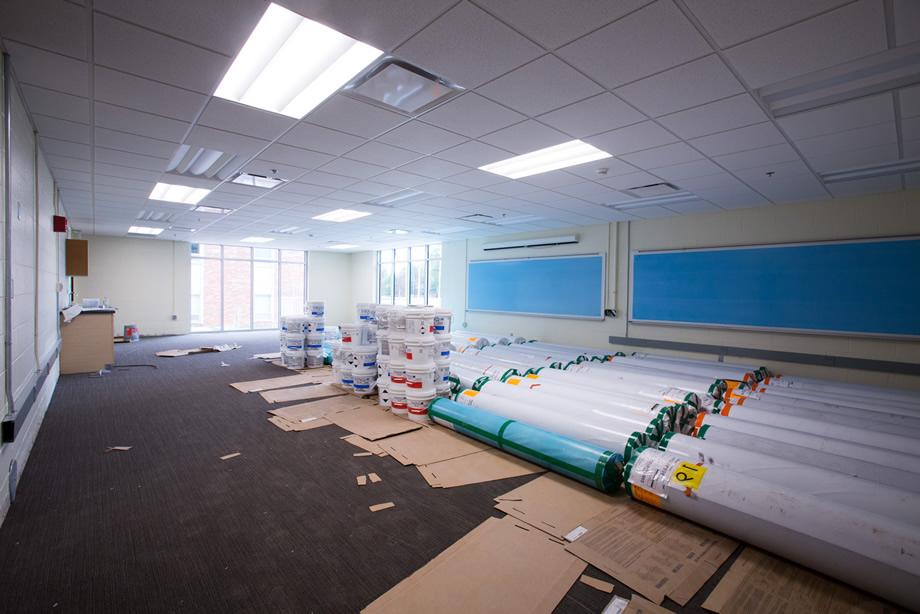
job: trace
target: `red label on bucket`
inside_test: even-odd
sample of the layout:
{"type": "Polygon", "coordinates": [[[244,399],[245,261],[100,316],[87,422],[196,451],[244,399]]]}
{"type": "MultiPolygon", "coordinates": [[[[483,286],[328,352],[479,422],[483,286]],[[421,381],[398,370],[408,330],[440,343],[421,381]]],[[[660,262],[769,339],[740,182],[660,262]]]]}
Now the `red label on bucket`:
{"type": "Polygon", "coordinates": [[[408,351],[405,352],[407,360],[413,360],[413,353],[408,351]]]}
{"type": "Polygon", "coordinates": [[[391,402],[391,407],[394,409],[406,409],[409,405],[405,402],[391,402]]]}
{"type": "Polygon", "coordinates": [[[426,415],[428,412],[427,407],[413,407],[409,406],[408,409],[408,413],[415,415],[426,415]]]}
{"type": "Polygon", "coordinates": [[[406,377],[404,376],[391,375],[391,382],[395,384],[401,384],[406,383],[406,377]]]}
{"type": "Polygon", "coordinates": [[[352,341],[352,337],[349,335],[342,335],[342,342],[345,343],[351,343],[352,341]]]}
{"type": "Polygon", "coordinates": [[[423,382],[419,380],[414,380],[416,381],[407,381],[406,383],[407,387],[412,388],[416,388],[421,389],[423,386],[423,382]]]}

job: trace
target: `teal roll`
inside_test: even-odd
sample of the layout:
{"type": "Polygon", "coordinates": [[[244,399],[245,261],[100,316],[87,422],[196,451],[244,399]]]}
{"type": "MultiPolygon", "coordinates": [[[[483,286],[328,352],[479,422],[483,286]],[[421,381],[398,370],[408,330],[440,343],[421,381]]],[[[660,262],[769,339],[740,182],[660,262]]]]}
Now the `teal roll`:
{"type": "Polygon", "coordinates": [[[508,419],[470,406],[466,406],[444,398],[438,398],[429,407],[429,417],[435,422],[541,466],[606,492],[614,492],[622,484],[623,456],[619,454],[582,441],[563,436],[520,422],[508,419]]]}

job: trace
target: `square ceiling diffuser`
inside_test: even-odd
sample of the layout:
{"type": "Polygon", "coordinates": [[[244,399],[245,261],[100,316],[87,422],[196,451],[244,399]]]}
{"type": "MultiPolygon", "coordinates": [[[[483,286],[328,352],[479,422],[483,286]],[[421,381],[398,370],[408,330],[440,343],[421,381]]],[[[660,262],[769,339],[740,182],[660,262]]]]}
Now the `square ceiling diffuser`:
{"type": "Polygon", "coordinates": [[[368,101],[412,115],[418,114],[462,91],[461,87],[405,62],[387,57],[356,82],[345,87],[345,92],[368,101]]]}

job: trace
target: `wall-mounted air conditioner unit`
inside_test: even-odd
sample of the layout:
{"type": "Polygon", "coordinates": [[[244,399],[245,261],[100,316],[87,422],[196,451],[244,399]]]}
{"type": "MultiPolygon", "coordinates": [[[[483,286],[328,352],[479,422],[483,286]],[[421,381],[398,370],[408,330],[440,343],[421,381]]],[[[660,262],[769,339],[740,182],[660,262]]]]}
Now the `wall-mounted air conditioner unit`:
{"type": "Polygon", "coordinates": [[[574,244],[579,242],[577,235],[565,235],[567,236],[544,237],[529,239],[491,243],[483,244],[483,251],[492,251],[510,249],[527,248],[574,244]]]}

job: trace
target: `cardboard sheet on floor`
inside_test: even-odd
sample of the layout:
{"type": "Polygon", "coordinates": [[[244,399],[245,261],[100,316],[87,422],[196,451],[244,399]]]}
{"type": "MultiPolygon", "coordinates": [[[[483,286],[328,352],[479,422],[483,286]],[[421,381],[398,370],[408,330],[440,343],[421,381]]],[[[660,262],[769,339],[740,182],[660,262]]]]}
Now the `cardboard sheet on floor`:
{"type": "Polygon", "coordinates": [[[417,571],[361,611],[370,614],[402,614],[406,612],[437,612],[443,614],[495,613],[514,614],[549,613],[553,610],[585,569],[585,563],[566,552],[559,541],[512,518],[506,517],[502,519],[489,518],[417,571]]]}
{"type": "Polygon", "coordinates": [[[496,498],[496,508],[560,539],[564,538],[571,530],[611,507],[612,500],[619,495],[609,495],[555,473],[547,473],[523,485],[496,498]]]}
{"type": "Polygon", "coordinates": [[[737,547],[738,543],[726,537],[672,515],[624,497],[611,497],[612,506],[581,525],[585,529],[579,537],[567,546],[567,550],[603,571],[655,603],[660,604],[666,596],[684,606],[737,547]]]}
{"type": "Polygon", "coordinates": [[[341,427],[368,440],[373,441],[398,434],[419,429],[422,425],[394,415],[383,410],[375,403],[359,399],[353,399],[359,406],[348,409],[336,410],[326,415],[327,419],[341,427]]]}
{"type": "Polygon", "coordinates": [[[348,393],[327,383],[304,386],[264,391],[259,393],[267,402],[271,403],[286,402],[300,400],[316,399],[333,396],[341,396],[348,393]]]}
{"type": "Polygon", "coordinates": [[[282,430],[290,432],[300,432],[331,425],[332,423],[322,417],[316,418],[310,418],[305,421],[292,422],[276,416],[272,416],[267,420],[282,430]]]}
{"type": "Polygon", "coordinates": [[[380,442],[381,447],[403,465],[425,465],[470,454],[491,448],[488,445],[446,429],[435,426],[424,428],[408,433],[387,438],[380,442]]]}
{"type": "Polygon", "coordinates": [[[341,438],[342,440],[373,454],[380,456],[387,456],[387,452],[383,450],[379,444],[368,440],[353,434],[341,438]]]}
{"type": "Polygon", "coordinates": [[[518,458],[494,449],[489,449],[432,464],[416,466],[424,478],[432,487],[449,488],[531,474],[544,472],[544,469],[518,458]]]}
{"type": "Polygon", "coordinates": [[[704,602],[703,608],[721,614],[767,614],[780,611],[789,614],[809,614],[813,612],[845,612],[849,614],[891,611],[890,606],[869,595],[815,573],[807,569],[751,547],[746,547],[704,602]]]}
{"type": "Polygon", "coordinates": [[[167,350],[155,353],[156,356],[163,357],[179,357],[194,354],[220,352],[228,351],[240,348],[241,346],[237,344],[224,344],[212,346],[204,346],[193,348],[167,350]]]}
{"type": "Polygon", "coordinates": [[[240,391],[246,393],[256,392],[302,385],[316,382],[316,378],[311,374],[302,374],[270,378],[259,380],[232,383],[231,386],[240,391]]]}
{"type": "Polygon", "coordinates": [[[623,614],[674,614],[673,611],[651,602],[638,595],[634,594],[623,611],[623,614]]]}

